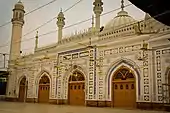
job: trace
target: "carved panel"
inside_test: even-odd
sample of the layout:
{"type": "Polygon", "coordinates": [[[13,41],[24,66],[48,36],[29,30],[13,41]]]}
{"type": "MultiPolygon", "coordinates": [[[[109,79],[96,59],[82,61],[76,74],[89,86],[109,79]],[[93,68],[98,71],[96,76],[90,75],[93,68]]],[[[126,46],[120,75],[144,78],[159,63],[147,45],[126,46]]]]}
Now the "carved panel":
{"type": "Polygon", "coordinates": [[[143,78],[144,84],[143,82],[144,86],[144,100],[146,101],[150,101],[150,97],[149,99],[150,95],[150,85],[148,84],[150,84],[149,80],[150,82],[149,70],[148,63],[149,65],[149,61],[148,58],[149,60],[148,56],[148,52],[147,51],[143,51],[143,57],[145,60],[143,62],[143,78]]]}
{"type": "Polygon", "coordinates": [[[95,65],[94,67],[95,63],[95,53],[94,49],[90,49],[92,50],[89,50],[89,54],[90,60],[89,59],[89,64],[88,68],[89,66],[88,75],[88,81],[89,81],[88,85],[88,89],[89,93],[88,91],[89,95],[88,93],[88,99],[93,99],[94,98],[94,94],[95,86],[94,88],[95,83],[94,85],[95,75],[94,77],[95,73],[95,65]]]}
{"type": "MultiPolygon", "coordinates": [[[[161,52],[159,49],[158,51],[157,49],[155,58],[156,62],[155,60],[156,64],[156,78],[157,92],[157,97],[158,95],[157,99],[158,101],[162,101],[162,99],[160,98],[162,95],[162,78],[161,74],[162,76],[161,69],[162,71],[161,66],[161,52]]],[[[164,54],[167,52],[163,50],[162,49],[162,54],[163,52],[164,54]]]]}

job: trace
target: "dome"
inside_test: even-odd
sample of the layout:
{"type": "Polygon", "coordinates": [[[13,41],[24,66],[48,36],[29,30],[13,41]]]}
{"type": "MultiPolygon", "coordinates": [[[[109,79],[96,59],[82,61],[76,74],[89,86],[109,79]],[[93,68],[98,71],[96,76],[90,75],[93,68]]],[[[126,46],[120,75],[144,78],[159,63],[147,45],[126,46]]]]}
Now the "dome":
{"type": "Polygon", "coordinates": [[[111,20],[111,21],[106,24],[105,28],[109,28],[114,27],[112,28],[118,27],[127,26],[125,25],[131,24],[136,22],[136,20],[127,14],[129,13],[123,10],[119,12],[118,12],[117,16],[111,20]]]}
{"type": "Polygon", "coordinates": [[[24,7],[23,3],[19,0],[18,3],[15,4],[15,9],[24,9],[24,7]]]}

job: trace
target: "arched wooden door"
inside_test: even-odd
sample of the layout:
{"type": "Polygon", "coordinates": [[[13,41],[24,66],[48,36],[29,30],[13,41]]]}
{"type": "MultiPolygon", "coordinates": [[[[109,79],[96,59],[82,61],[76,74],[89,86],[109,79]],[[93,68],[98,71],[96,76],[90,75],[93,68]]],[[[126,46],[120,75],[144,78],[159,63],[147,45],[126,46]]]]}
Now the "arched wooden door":
{"type": "Polygon", "coordinates": [[[134,75],[132,71],[126,67],[123,66],[117,70],[114,74],[113,78],[112,79],[112,103],[114,107],[133,108],[137,107],[136,106],[136,96],[135,79],[134,75]]]}
{"type": "Polygon", "coordinates": [[[27,88],[26,77],[23,77],[21,81],[20,80],[19,92],[19,96],[18,101],[23,102],[24,102],[25,98],[26,100],[27,92],[27,88]]]}
{"type": "Polygon", "coordinates": [[[76,71],[70,76],[69,80],[68,99],[68,103],[71,105],[85,105],[85,79],[83,74],[77,71],[76,71]]]}
{"type": "Polygon", "coordinates": [[[45,76],[42,76],[39,82],[39,87],[38,98],[38,102],[41,103],[48,103],[49,101],[49,97],[50,85],[50,81],[48,77],[49,76],[43,75],[45,76]]]}

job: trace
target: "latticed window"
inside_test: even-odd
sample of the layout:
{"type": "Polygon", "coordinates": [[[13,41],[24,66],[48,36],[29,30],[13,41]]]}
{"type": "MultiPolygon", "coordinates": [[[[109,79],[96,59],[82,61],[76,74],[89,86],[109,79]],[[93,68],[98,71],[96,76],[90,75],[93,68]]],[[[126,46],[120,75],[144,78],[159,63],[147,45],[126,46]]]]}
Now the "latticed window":
{"type": "Polygon", "coordinates": [[[119,79],[124,80],[132,78],[134,78],[134,75],[131,70],[126,67],[121,67],[115,74],[114,79],[119,79]]]}
{"type": "Polygon", "coordinates": [[[84,76],[81,72],[77,71],[74,71],[76,72],[72,72],[74,73],[70,76],[69,81],[84,81],[85,80],[84,76]]]}
{"type": "Polygon", "coordinates": [[[50,81],[48,77],[48,76],[45,75],[41,77],[39,84],[46,84],[50,83],[50,81]]]}

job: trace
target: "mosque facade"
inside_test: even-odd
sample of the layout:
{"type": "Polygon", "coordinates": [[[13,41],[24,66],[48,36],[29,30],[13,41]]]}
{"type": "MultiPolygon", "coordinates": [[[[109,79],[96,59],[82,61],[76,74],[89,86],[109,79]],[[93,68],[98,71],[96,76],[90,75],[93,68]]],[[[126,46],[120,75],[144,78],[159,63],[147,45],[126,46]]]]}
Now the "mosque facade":
{"type": "Polygon", "coordinates": [[[16,4],[13,10],[12,26],[12,34],[9,67],[10,74],[7,87],[6,99],[12,101],[46,103],[63,104],[88,106],[109,107],[120,107],[127,108],[125,107],[135,108],[155,106],[159,106],[163,103],[169,103],[169,100],[165,100],[164,96],[169,97],[168,88],[166,84],[170,83],[170,43],[168,39],[170,36],[170,28],[155,20],[146,14],[144,19],[142,21],[138,21],[129,15],[127,11],[124,10],[124,4],[123,0],[121,2],[121,9],[114,18],[103,27],[101,27],[100,22],[101,15],[103,11],[103,4],[102,0],[94,0],[93,4],[94,8],[93,9],[95,16],[92,20],[92,25],[88,30],[63,39],[62,31],[65,24],[65,18],[62,10],[58,15],[57,19],[58,33],[58,43],[42,47],[38,47],[38,33],[35,38],[35,46],[34,53],[29,55],[23,56],[20,55],[22,31],[22,28],[24,24],[24,4],[20,1],[16,4]]]}

